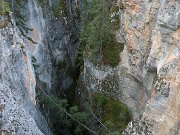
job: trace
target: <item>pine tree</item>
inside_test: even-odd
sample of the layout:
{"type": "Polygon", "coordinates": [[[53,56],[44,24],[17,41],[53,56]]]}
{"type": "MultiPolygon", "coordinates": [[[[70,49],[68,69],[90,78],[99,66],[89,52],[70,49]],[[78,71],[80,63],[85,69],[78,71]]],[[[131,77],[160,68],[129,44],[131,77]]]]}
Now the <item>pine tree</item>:
{"type": "Polygon", "coordinates": [[[100,63],[101,60],[102,62],[103,48],[106,46],[116,43],[115,38],[114,34],[113,36],[112,25],[110,15],[110,7],[111,5],[109,0],[97,0],[89,1],[85,0],[83,4],[83,11],[84,11],[82,16],[83,26],[81,32],[81,39],[80,37],[81,44],[84,48],[86,45],[85,53],[92,62],[95,63],[96,63],[98,59],[100,63]]]}

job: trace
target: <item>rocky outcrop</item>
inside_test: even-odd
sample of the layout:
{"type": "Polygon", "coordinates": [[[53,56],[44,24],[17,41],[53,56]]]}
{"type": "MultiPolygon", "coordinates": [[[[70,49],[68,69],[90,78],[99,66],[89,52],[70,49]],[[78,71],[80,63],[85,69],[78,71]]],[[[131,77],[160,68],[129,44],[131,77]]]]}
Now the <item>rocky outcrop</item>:
{"type": "Polygon", "coordinates": [[[94,66],[94,64],[87,60],[86,59],[84,65],[83,78],[83,82],[86,90],[90,92],[93,91],[98,92],[102,91],[106,93],[128,105],[131,110],[132,110],[134,117],[136,117],[143,113],[144,105],[147,102],[149,94],[147,89],[144,85],[142,81],[131,74],[125,66],[121,65],[117,66],[118,67],[112,68],[113,67],[103,65],[99,66],[94,66]]]}
{"type": "Polygon", "coordinates": [[[153,132],[154,123],[155,122],[146,118],[140,118],[134,121],[129,122],[127,129],[122,133],[125,135],[141,135],[139,134],[148,135],[153,135],[152,130],[153,132]]]}
{"type": "Polygon", "coordinates": [[[31,54],[29,50],[29,46],[15,25],[13,20],[9,19],[10,21],[4,28],[0,29],[0,87],[0,134],[19,134],[17,135],[26,134],[35,134],[39,135],[44,134],[51,134],[51,133],[44,118],[35,106],[37,101],[35,99],[36,95],[35,88],[36,84],[35,75],[34,69],[31,62],[31,54]]]}
{"type": "Polygon", "coordinates": [[[135,120],[129,124],[127,129],[123,134],[129,134],[131,133],[136,135],[141,134],[149,134],[160,135],[164,134],[169,135],[175,135],[180,133],[179,128],[180,114],[179,110],[180,106],[179,99],[179,79],[180,73],[179,69],[180,53],[179,39],[180,33],[179,29],[180,25],[179,18],[180,11],[179,10],[180,3],[176,0],[157,0],[153,1],[147,0],[137,0],[139,1],[131,0],[119,0],[118,2],[120,18],[120,28],[117,32],[117,38],[119,42],[124,43],[124,50],[120,55],[121,61],[117,67],[115,68],[103,65],[95,66],[87,60],[85,60],[83,75],[84,84],[82,85],[89,91],[104,91],[128,105],[132,111],[135,120]],[[143,128],[142,123],[147,123],[147,130],[143,128]],[[148,132],[150,128],[151,133],[146,133],[148,132]],[[150,124],[146,121],[151,121],[150,124]],[[140,120],[139,117],[143,117],[140,120]]]}

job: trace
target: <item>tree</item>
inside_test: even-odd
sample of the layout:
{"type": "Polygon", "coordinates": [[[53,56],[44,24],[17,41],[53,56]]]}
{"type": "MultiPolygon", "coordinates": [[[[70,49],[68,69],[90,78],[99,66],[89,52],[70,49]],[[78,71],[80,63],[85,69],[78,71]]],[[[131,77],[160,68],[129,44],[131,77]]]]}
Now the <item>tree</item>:
{"type": "Polygon", "coordinates": [[[84,133],[88,131],[95,134],[95,132],[90,129],[86,124],[89,118],[89,113],[85,111],[82,111],[78,108],[80,107],[74,106],[70,107],[67,100],[65,99],[59,99],[59,98],[52,95],[51,96],[46,94],[42,91],[39,91],[37,98],[38,98],[39,103],[40,107],[44,113],[44,114],[48,114],[46,118],[49,119],[49,125],[54,134],[64,134],[65,131],[70,131],[74,133],[79,135],[84,133]]]}
{"type": "Polygon", "coordinates": [[[110,11],[111,1],[109,0],[99,0],[87,1],[85,0],[83,4],[83,10],[82,19],[83,25],[80,36],[80,42],[84,49],[85,47],[85,56],[89,59],[94,63],[97,64],[97,63],[101,63],[103,59],[102,57],[108,53],[103,53],[105,47],[109,49],[112,52],[109,52],[116,55],[108,55],[108,57],[105,57],[107,59],[105,63],[113,66],[118,64],[120,60],[119,57],[120,50],[117,42],[116,41],[115,36],[113,33],[113,27],[111,21],[110,15],[110,11]],[[113,56],[113,58],[109,60],[108,58],[109,56],[113,56]],[[118,52],[119,53],[114,52],[117,48],[118,52]],[[112,59],[115,59],[115,61],[111,62],[112,59]],[[116,49],[111,49],[111,48],[115,48],[116,49]]]}

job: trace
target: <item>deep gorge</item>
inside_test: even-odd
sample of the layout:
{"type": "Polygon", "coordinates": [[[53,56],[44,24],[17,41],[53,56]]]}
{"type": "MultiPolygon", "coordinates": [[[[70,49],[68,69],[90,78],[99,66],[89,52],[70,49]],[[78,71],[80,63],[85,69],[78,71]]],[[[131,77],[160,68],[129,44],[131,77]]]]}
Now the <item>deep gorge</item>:
{"type": "MultiPolygon", "coordinates": [[[[90,24],[84,24],[84,22],[89,23],[94,20],[88,20],[84,17],[83,16],[87,15],[81,15],[84,19],[80,22],[79,17],[76,17],[74,21],[77,21],[79,24],[82,23],[82,27],[74,27],[76,33],[72,33],[71,28],[71,24],[65,24],[65,31],[68,31],[72,34],[72,38],[70,38],[69,43],[73,42],[73,46],[76,42],[80,44],[76,51],[75,53],[77,58],[72,60],[69,52],[65,55],[65,59],[59,60],[55,57],[55,63],[52,63],[52,70],[56,73],[51,75],[53,80],[52,85],[52,91],[48,94],[53,96],[50,98],[56,99],[57,103],[63,108],[67,111],[79,121],[86,125],[92,125],[87,127],[93,129],[96,134],[106,134],[110,132],[116,131],[116,134],[118,134],[118,129],[121,133],[125,127],[130,120],[132,115],[128,112],[127,107],[119,101],[113,99],[109,99],[109,96],[102,93],[100,97],[96,99],[94,96],[90,96],[94,92],[83,94],[86,94],[82,96],[87,96],[90,98],[85,99],[78,95],[78,89],[80,80],[79,79],[80,72],[83,72],[83,70],[79,70],[84,66],[83,58],[84,57],[83,53],[86,45],[87,40],[83,39],[85,35],[83,32],[88,33],[85,27],[90,24]],[[112,109],[116,106],[113,104],[119,105],[120,111],[124,116],[118,118],[120,121],[124,119],[124,125],[122,122],[121,126],[116,126],[114,121],[111,121],[111,117],[114,117],[115,114],[112,111],[112,115],[110,112],[99,113],[105,110],[104,106],[110,101],[113,102],[108,106],[112,105],[112,109]],[[104,127],[100,127],[96,128],[96,127],[102,124],[98,121],[104,121],[103,123],[112,122],[111,126],[109,126],[108,132],[104,127]],[[101,102],[99,108],[102,111],[98,112],[95,108],[99,105],[96,105],[101,102]],[[103,119],[109,113],[109,121],[103,119]],[[65,80],[69,77],[72,80],[65,80]],[[65,86],[70,82],[69,86],[65,86]],[[127,113],[127,117],[123,113],[127,113]],[[97,121],[95,117],[99,117],[97,121]],[[89,108],[86,107],[88,103],[89,108]],[[85,101],[86,105],[83,105],[85,101]],[[92,104],[89,102],[95,102],[92,104]],[[91,117],[94,117],[93,121],[91,117]],[[86,122],[91,120],[92,122],[86,122]],[[76,34],[77,36],[73,35],[76,34]],[[71,111],[74,110],[74,112],[71,111]]],[[[62,114],[60,113],[65,113],[60,110],[58,110],[58,106],[51,107],[55,104],[51,102],[49,98],[43,96],[47,96],[38,91],[44,90],[43,86],[38,78],[35,80],[39,80],[39,83],[36,88],[37,94],[40,93],[37,97],[37,101],[39,101],[42,111],[48,120],[50,121],[49,124],[52,130],[56,134],[93,134],[86,129],[80,129],[84,128],[75,121],[69,118],[66,118],[66,114],[62,114]],[[75,124],[66,124],[69,122],[75,124]],[[58,113],[58,115],[54,115],[54,113],[58,113]],[[47,111],[50,114],[46,114],[47,111]],[[63,116],[58,116],[60,114],[63,116]]],[[[102,42],[109,42],[114,43],[111,47],[116,46],[115,50],[119,47],[115,44],[115,35],[111,35],[107,40],[102,42]]],[[[83,7],[86,6],[84,2],[82,4],[82,9],[79,7],[80,3],[75,11],[78,12],[77,10],[81,10],[85,14],[87,13],[82,10],[88,10],[83,7]]],[[[65,7],[62,8],[65,14],[68,19],[68,11],[64,11],[64,10],[68,10],[67,3],[63,2],[65,7]]],[[[106,21],[110,21],[110,15],[108,15],[110,11],[106,10],[107,17],[106,21]]],[[[59,41],[55,36],[52,44],[50,41],[51,46],[54,46],[54,41],[59,41]]],[[[101,13],[99,10],[94,16],[98,16],[96,15],[101,13]]],[[[118,63],[117,62],[116,63],[112,63],[115,67],[118,63]]],[[[109,27],[110,23],[103,26],[109,27]]],[[[118,58],[119,51],[115,57],[118,58]]],[[[59,17],[61,20],[64,14],[59,17]]],[[[105,22],[105,20],[101,20],[101,23],[105,22]]],[[[107,36],[112,33],[107,33],[107,36]]],[[[113,6],[110,3],[109,6],[113,6]]],[[[98,5],[97,3],[93,6],[98,5]]],[[[53,12],[53,6],[52,8],[52,13],[53,12]]],[[[103,17],[103,14],[100,16],[103,17]]],[[[59,35],[56,36],[59,38],[59,35]]],[[[77,13],[73,13],[76,15],[77,13]]],[[[105,31],[102,33],[106,33],[105,31]]],[[[38,71],[38,67],[36,70],[38,71]]],[[[96,58],[95,56],[92,57],[96,58]]],[[[57,50],[57,48],[54,49],[57,50]]]]}
{"type": "Polygon", "coordinates": [[[179,9],[180,3],[178,0],[157,0],[153,1],[149,0],[139,0],[137,1],[125,0],[22,0],[0,0],[0,134],[5,135],[44,135],[89,135],[93,134],[100,135],[129,135],[133,134],[138,135],[142,134],[147,135],[178,135],[180,131],[179,128],[179,89],[180,63],[179,42],[180,24],[179,17],[180,13],[179,9]]]}

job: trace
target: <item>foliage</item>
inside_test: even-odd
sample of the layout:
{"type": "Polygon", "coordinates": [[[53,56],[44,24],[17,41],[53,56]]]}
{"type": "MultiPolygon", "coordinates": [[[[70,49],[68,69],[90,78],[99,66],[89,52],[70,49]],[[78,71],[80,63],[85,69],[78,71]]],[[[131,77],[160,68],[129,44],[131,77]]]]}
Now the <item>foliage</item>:
{"type": "MultiPolygon", "coordinates": [[[[117,135],[118,132],[120,134],[126,127],[128,123],[131,119],[131,114],[128,109],[126,105],[117,100],[102,93],[97,93],[95,96],[95,102],[98,108],[100,108],[102,113],[99,115],[102,115],[102,120],[106,127],[112,131],[111,135],[117,135]]],[[[97,108],[96,109],[97,111],[97,108]]]]}
{"type": "Polygon", "coordinates": [[[64,99],[60,100],[56,97],[51,95],[51,99],[44,95],[43,94],[42,92],[39,92],[37,98],[38,96],[39,104],[42,106],[40,107],[44,109],[48,112],[49,112],[48,118],[50,119],[50,126],[52,130],[55,134],[58,134],[59,133],[58,129],[59,127],[64,128],[70,127],[71,125],[71,123],[69,119],[60,108],[64,109],[66,110],[68,106],[67,100],[64,99]],[[58,104],[55,104],[56,103],[58,104]]]}
{"type": "Polygon", "coordinates": [[[105,64],[109,64],[108,65],[114,66],[118,65],[119,62],[116,61],[120,61],[119,57],[120,49],[121,51],[120,46],[117,42],[113,33],[114,32],[113,27],[114,27],[112,22],[111,24],[110,12],[111,14],[110,8],[111,4],[111,0],[96,0],[90,1],[84,0],[83,7],[83,12],[82,17],[83,25],[80,36],[80,42],[81,46],[84,46],[81,48],[85,48],[85,53],[86,57],[96,64],[100,62],[102,62],[102,54],[105,59],[104,65],[105,64]],[[105,49],[104,50],[109,50],[109,53],[103,53],[103,49],[104,47],[105,49]],[[108,57],[112,57],[112,56],[108,54],[113,54],[113,59],[108,57]]]}
{"type": "MultiPolygon", "coordinates": [[[[74,107],[70,107],[70,114],[72,114],[72,116],[82,123],[86,123],[88,121],[89,115],[88,113],[84,111],[82,113],[77,106],[72,106],[74,107]]],[[[82,126],[74,122],[73,121],[72,119],[73,125],[74,123],[74,133],[79,135],[84,133],[84,128],[82,128],[82,126]]]]}
{"type": "Polygon", "coordinates": [[[35,57],[33,56],[31,57],[32,63],[32,64],[37,75],[38,73],[38,69],[40,66],[41,65],[37,64],[37,61],[35,57]]]}
{"type": "Polygon", "coordinates": [[[56,66],[60,69],[63,69],[67,64],[65,60],[61,61],[62,60],[59,60],[56,65],[58,65],[56,66]]]}
{"type": "Polygon", "coordinates": [[[113,67],[114,67],[119,64],[120,60],[120,55],[119,53],[123,50],[124,46],[125,45],[121,44],[120,45],[114,42],[113,44],[113,42],[108,45],[103,46],[102,52],[103,56],[103,63],[108,65],[108,64],[112,66],[113,67]]]}
{"type": "Polygon", "coordinates": [[[59,98],[52,95],[50,95],[50,98],[45,95],[40,91],[39,90],[37,97],[39,101],[40,106],[45,112],[50,120],[49,124],[55,134],[62,134],[62,130],[68,130],[75,134],[80,135],[86,134],[87,130],[84,128],[78,123],[72,118],[74,118],[91,129],[94,129],[95,132],[99,134],[106,134],[107,132],[102,126],[99,122],[99,119],[109,130],[110,128],[110,132],[108,132],[108,135],[120,135],[123,130],[124,130],[128,123],[131,119],[131,114],[128,110],[127,106],[117,100],[114,99],[102,93],[96,93],[92,98],[94,105],[90,105],[90,101],[86,101],[83,107],[83,110],[78,107],[77,105],[71,106],[68,103],[67,99],[59,99],[59,98]],[[69,113],[72,117],[69,117],[65,112],[65,111],[69,113]]]}
{"type": "Polygon", "coordinates": [[[64,129],[73,130],[74,133],[79,135],[84,132],[84,128],[82,128],[82,126],[75,122],[74,123],[74,119],[70,118],[64,111],[68,112],[71,116],[75,118],[82,123],[85,123],[87,120],[88,115],[86,112],[80,111],[80,109],[76,106],[74,106],[70,107],[68,103],[67,99],[59,99],[59,98],[52,95],[51,94],[50,98],[44,95],[43,92],[39,91],[37,98],[38,98],[41,108],[47,111],[49,115],[48,116],[49,120],[50,118],[50,126],[54,134],[60,134],[62,133],[61,129],[66,130],[64,129]]]}
{"type": "MultiPolygon", "coordinates": [[[[112,22],[111,20],[113,28],[114,30],[118,30],[120,28],[120,24],[119,11],[119,6],[115,4],[113,4],[110,10],[111,14],[111,16],[112,22]]],[[[116,2],[115,1],[115,3],[116,3],[116,2]]]]}
{"type": "Polygon", "coordinates": [[[7,15],[10,11],[9,3],[3,0],[0,0],[0,15],[7,15]]]}

